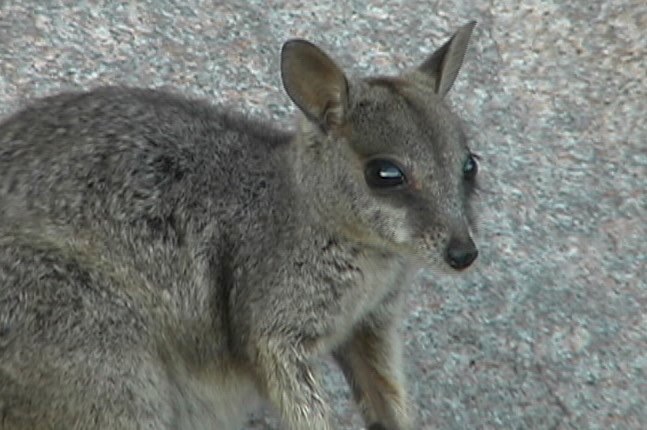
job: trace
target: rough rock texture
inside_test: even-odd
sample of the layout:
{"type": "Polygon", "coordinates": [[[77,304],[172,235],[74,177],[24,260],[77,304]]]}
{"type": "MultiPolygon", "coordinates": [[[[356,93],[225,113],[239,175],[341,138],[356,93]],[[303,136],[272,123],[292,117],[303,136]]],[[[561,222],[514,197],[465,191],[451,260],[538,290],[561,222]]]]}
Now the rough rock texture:
{"type": "MultiPolygon", "coordinates": [[[[357,1],[241,0],[228,2],[191,0],[93,1],[0,1],[0,114],[5,115],[32,98],[71,88],[87,88],[106,83],[123,83],[150,87],[167,86],[291,125],[294,109],[279,85],[278,50],[286,37],[305,37],[327,48],[343,65],[357,73],[391,73],[420,61],[459,25],[472,18],[479,21],[464,69],[450,97],[455,108],[464,116],[475,151],[481,155],[485,190],[481,197],[480,258],[476,268],[466,275],[452,278],[428,273],[412,288],[404,331],[411,391],[416,401],[419,429],[647,429],[647,192],[647,72],[647,3],[640,0],[537,0],[357,1]]],[[[362,428],[337,369],[328,366],[327,379],[341,429],[362,428]]],[[[261,416],[249,424],[254,429],[279,428],[275,419],[261,416]]]]}

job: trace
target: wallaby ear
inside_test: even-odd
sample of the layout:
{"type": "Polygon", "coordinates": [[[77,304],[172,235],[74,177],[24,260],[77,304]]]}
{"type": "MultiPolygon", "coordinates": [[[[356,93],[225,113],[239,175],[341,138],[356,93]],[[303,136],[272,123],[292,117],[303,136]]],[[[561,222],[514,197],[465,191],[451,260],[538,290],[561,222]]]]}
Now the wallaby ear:
{"type": "Polygon", "coordinates": [[[450,89],[454,82],[461,66],[467,49],[470,36],[477,21],[470,21],[459,29],[445,44],[434,52],[423,64],[418,67],[419,70],[433,79],[434,90],[443,98],[450,89]]]}
{"type": "Polygon", "coordinates": [[[281,53],[281,74],[284,87],[289,96],[305,115],[309,119],[322,127],[325,131],[343,124],[347,108],[348,84],[345,75],[330,57],[312,43],[299,39],[291,39],[284,44],[281,53]]]}

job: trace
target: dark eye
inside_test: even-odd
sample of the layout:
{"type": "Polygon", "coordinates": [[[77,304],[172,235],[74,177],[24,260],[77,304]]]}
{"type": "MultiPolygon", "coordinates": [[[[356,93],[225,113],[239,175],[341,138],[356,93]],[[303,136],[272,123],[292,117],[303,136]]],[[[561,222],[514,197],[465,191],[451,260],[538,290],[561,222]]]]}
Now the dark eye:
{"type": "Polygon", "coordinates": [[[470,180],[474,179],[478,171],[478,163],[473,155],[469,155],[467,160],[465,162],[463,168],[463,172],[465,179],[470,180]]]}
{"type": "Polygon", "coordinates": [[[375,188],[387,188],[399,186],[406,182],[405,176],[401,169],[393,162],[385,159],[375,159],[368,162],[365,169],[365,178],[368,185],[375,188]]]}

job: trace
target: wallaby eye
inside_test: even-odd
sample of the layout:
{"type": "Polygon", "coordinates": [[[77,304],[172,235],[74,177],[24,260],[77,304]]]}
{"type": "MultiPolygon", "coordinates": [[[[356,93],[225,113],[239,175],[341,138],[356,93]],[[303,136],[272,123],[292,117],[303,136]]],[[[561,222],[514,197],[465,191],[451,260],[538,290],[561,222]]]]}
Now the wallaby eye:
{"type": "Polygon", "coordinates": [[[404,184],[406,180],[405,176],[401,169],[392,161],[384,159],[373,159],[366,164],[365,173],[365,178],[368,185],[375,188],[389,188],[398,186],[404,184]]]}
{"type": "Polygon", "coordinates": [[[463,172],[465,179],[470,180],[474,179],[478,171],[478,164],[474,156],[470,154],[463,167],[463,172]]]}

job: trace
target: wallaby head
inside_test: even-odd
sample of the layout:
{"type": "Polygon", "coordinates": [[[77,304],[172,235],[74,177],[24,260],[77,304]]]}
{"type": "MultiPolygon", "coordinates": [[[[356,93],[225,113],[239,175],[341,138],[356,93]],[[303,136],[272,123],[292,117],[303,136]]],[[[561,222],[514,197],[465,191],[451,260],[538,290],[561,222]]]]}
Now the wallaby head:
{"type": "Polygon", "coordinates": [[[465,269],[476,259],[478,252],[470,234],[474,222],[469,201],[476,187],[477,161],[469,149],[459,118],[442,101],[458,74],[475,21],[463,26],[442,46],[417,67],[394,77],[349,78],[331,58],[313,44],[303,40],[290,40],[283,45],[281,71],[285,90],[303,114],[296,158],[297,180],[308,193],[305,197],[321,220],[340,233],[358,242],[422,259],[428,267],[465,269]]]}

